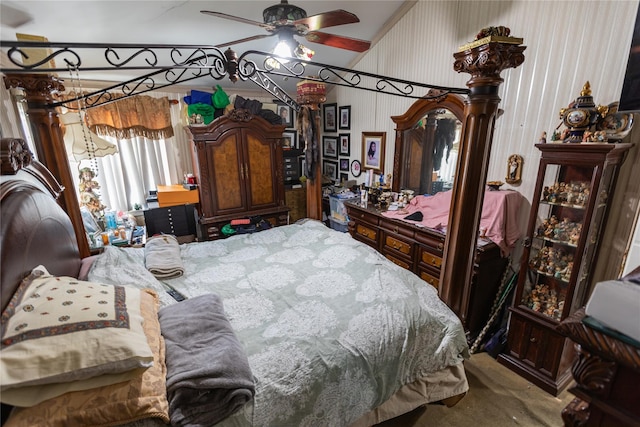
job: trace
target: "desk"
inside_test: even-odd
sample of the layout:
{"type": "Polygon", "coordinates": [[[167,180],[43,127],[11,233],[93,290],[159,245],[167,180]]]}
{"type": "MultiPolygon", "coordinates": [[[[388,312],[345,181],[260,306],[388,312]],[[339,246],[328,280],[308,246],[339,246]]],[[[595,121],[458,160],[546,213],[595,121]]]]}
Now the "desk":
{"type": "Polygon", "coordinates": [[[157,185],[157,192],[159,208],[187,204],[199,204],[199,192],[197,188],[193,190],[187,190],[181,185],[167,185],[169,186],[157,185]]]}

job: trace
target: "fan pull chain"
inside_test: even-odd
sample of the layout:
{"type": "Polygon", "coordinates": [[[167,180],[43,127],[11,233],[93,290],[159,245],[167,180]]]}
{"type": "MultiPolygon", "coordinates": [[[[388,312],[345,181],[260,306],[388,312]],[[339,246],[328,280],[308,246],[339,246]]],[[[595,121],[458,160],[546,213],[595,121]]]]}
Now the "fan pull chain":
{"type": "Polygon", "coordinates": [[[76,96],[80,96],[77,102],[78,107],[77,109],[84,140],[89,162],[90,162],[90,167],[97,177],[98,171],[98,167],[97,158],[95,154],[95,144],[92,139],[90,132],[86,128],[82,112],[86,110],[84,102],[83,92],[81,80],[79,76],[77,64],[75,67],[68,66],[72,80],[73,82],[74,78],[72,71],[75,71],[75,80],[77,83],[77,87],[78,91],[76,96]]]}

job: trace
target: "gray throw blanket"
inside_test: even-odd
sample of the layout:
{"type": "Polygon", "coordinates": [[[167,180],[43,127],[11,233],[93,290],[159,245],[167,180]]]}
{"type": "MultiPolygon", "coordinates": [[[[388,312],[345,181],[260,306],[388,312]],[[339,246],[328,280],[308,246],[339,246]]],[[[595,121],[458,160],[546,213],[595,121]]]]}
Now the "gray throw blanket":
{"type": "Polygon", "coordinates": [[[234,413],[253,398],[255,391],[254,381],[246,353],[236,336],[224,312],[222,301],[217,295],[208,294],[193,298],[162,308],[159,312],[159,320],[166,347],[167,383],[167,392],[171,422],[175,426],[212,426],[234,413]]]}
{"type": "Polygon", "coordinates": [[[180,253],[180,246],[176,237],[172,235],[159,235],[148,238],[145,247],[145,266],[157,279],[168,279],[178,277],[184,275],[184,268],[180,253]]]}

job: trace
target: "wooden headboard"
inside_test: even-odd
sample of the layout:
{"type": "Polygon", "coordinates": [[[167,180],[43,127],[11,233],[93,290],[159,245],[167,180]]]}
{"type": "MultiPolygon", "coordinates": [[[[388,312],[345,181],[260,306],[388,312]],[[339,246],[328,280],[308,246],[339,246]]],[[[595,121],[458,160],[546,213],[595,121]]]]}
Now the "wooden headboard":
{"type": "Polygon", "coordinates": [[[64,189],[53,176],[41,163],[34,159],[25,142],[21,139],[3,138],[0,142],[0,166],[1,170],[0,187],[0,297],[3,310],[23,278],[36,266],[44,265],[51,274],[77,277],[81,263],[75,232],[70,219],[56,201],[64,189]]]}

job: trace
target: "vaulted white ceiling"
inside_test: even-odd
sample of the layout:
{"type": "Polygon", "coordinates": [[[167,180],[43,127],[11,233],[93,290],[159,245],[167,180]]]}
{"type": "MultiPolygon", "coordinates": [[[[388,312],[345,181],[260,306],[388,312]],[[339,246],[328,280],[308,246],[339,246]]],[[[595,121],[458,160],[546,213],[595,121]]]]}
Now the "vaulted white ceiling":
{"type": "MultiPolygon", "coordinates": [[[[201,10],[215,11],[263,23],[263,9],[280,2],[276,0],[203,1],[197,0],[128,1],[112,0],[57,1],[35,0],[10,1],[2,0],[0,7],[1,41],[16,41],[16,32],[45,37],[51,42],[164,44],[177,45],[206,45],[213,46],[244,38],[269,33],[259,26],[202,14],[201,10]]],[[[289,3],[303,8],[309,16],[340,9],[353,13],[359,18],[360,22],[324,28],[322,32],[376,42],[396,20],[409,9],[416,0],[375,0],[319,1],[297,0],[289,3]]],[[[350,68],[359,57],[359,53],[309,42],[301,37],[295,37],[298,42],[315,51],[314,61],[350,68]]],[[[230,46],[239,55],[248,50],[271,51],[277,42],[277,35],[230,46]]],[[[81,78],[98,80],[121,81],[143,74],[119,71],[107,73],[103,72],[82,73],[81,78]]],[[[198,85],[211,86],[219,83],[224,87],[233,87],[227,79],[219,82],[206,77],[198,80],[198,85]]],[[[293,81],[276,81],[289,93],[294,93],[297,80],[293,81]]],[[[234,85],[237,88],[255,89],[255,85],[249,82],[234,85]]],[[[86,64],[91,59],[88,53],[83,59],[86,64]]],[[[95,53],[102,55],[103,51],[95,53]]]]}

